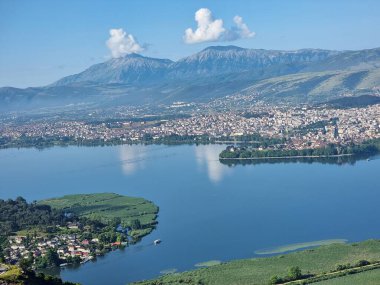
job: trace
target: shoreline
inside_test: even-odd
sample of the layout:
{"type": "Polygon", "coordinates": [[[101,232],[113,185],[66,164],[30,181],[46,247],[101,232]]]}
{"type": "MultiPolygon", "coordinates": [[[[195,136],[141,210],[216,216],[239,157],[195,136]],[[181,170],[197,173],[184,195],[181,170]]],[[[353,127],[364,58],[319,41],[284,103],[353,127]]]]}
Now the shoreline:
{"type": "Polygon", "coordinates": [[[260,157],[241,158],[223,158],[219,157],[219,160],[256,160],[275,159],[288,159],[307,158],[331,158],[346,157],[355,156],[355,154],[341,154],[339,155],[330,155],[312,156],[278,156],[260,157]]]}
{"type": "Polygon", "coordinates": [[[188,284],[219,284],[223,285],[234,284],[251,284],[252,280],[256,280],[255,284],[292,284],[297,285],[315,283],[332,279],[338,279],[341,277],[354,275],[373,270],[380,270],[380,240],[376,239],[371,239],[358,242],[322,244],[315,247],[301,249],[262,257],[258,257],[235,259],[208,266],[204,268],[193,269],[173,274],[165,274],[152,279],[143,280],[132,283],[138,285],[177,284],[186,279],[188,284]],[[286,273],[289,269],[296,267],[300,270],[300,277],[288,279],[286,273]],[[321,263],[315,260],[316,256],[324,262],[321,263]],[[367,255],[359,255],[364,251],[367,255]]]}

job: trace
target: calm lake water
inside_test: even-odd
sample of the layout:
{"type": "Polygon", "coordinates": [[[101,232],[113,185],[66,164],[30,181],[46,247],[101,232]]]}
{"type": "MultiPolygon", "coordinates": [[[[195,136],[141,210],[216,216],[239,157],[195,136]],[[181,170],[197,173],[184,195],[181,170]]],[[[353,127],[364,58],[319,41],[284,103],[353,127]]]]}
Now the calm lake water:
{"type": "Polygon", "coordinates": [[[21,195],[30,201],[76,193],[112,192],[149,199],[160,207],[157,229],[139,243],[122,251],[116,251],[76,269],[63,269],[60,276],[65,280],[79,282],[85,285],[121,284],[159,276],[161,271],[172,269],[180,271],[193,269],[195,264],[211,260],[229,261],[233,259],[255,257],[256,250],[295,243],[338,238],[356,241],[380,237],[380,227],[378,218],[380,214],[380,160],[376,157],[368,161],[364,160],[351,164],[340,165],[315,163],[287,163],[229,166],[221,164],[218,160],[218,154],[225,146],[208,145],[204,146],[135,146],[50,148],[42,150],[28,149],[9,149],[0,151],[0,198],[13,198],[21,195]],[[158,247],[151,244],[156,238],[163,241],[158,247]]]}

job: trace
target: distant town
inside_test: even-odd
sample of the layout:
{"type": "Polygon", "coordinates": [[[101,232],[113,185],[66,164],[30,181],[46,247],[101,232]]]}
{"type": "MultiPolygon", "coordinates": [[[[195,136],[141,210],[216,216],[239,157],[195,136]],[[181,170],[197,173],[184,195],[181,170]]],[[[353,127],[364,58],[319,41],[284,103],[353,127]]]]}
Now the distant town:
{"type": "MultiPolygon", "coordinates": [[[[341,109],[322,107],[278,107],[264,105],[253,105],[243,110],[217,112],[215,107],[210,111],[189,112],[185,113],[178,111],[181,116],[163,119],[156,116],[149,116],[126,119],[100,120],[43,120],[21,123],[16,123],[15,121],[5,122],[0,125],[0,147],[41,146],[75,144],[89,144],[93,145],[130,143],[197,142],[202,138],[202,142],[233,142],[244,136],[256,134],[266,138],[277,138],[284,139],[284,149],[318,148],[330,144],[346,145],[352,143],[360,143],[367,140],[380,138],[380,104],[359,108],[351,108],[341,109]]],[[[190,107],[188,103],[178,102],[169,107],[179,110],[190,107]]]]}

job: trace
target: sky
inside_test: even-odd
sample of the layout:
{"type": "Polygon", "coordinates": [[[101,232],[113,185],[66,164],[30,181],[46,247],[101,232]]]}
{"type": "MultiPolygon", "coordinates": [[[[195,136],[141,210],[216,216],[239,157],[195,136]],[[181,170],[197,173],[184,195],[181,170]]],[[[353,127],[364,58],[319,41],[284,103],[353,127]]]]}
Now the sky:
{"type": "Polygon", "coordinates": [[[176,60],[197,52],[211,45],[235,45],[247,48],[290,50],[304,48],[317,48],[341,50],[352,50],[380,47],[380,0],[200,0],[110,0],[106,1],[94,0],[0,0],[0,86],[26,87],[47,85],[65,76],[80,72],[93,64],[134,52],[147,56],[176,60]]]}

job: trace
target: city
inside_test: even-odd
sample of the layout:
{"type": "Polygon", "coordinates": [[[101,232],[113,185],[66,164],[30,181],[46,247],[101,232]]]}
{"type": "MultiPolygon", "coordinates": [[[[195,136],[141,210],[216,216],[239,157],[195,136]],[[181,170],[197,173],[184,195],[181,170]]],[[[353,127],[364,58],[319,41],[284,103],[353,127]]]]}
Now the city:
{"type": "Polygon", "coordinates": [[[67,121],[37,122],[22,124],[9,123],[0,126],[0,137],[1,147],[17,146],[19,142],[28,141],[36,142],[54,140],[63,144],[67,143],[74,144],[115,144],[147,142],[153,143],[174,135],[187,138],[207,137],[209,141],[225,142],[226,138],[237,141],[244,135],[258,134],[263,137],[270,138],[285,138],[285,149],[319,148],[331,143],[345,145],[352,143],[358,144],[364,141],[380,137],[380,104],[360,108],[338,109],[319,107],[292,107],[254,106],[244,111],[232,112],[214,112],[210,114],[194,115],[185,118],[165,120],[141,121],[116,120],[111,123],[90,123],[83,121],[67,121]]]}

